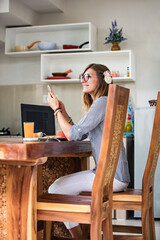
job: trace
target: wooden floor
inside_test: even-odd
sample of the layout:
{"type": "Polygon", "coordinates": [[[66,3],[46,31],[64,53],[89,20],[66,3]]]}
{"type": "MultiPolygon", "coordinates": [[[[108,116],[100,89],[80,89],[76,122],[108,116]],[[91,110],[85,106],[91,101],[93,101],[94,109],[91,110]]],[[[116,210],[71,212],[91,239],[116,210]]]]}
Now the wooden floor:
{"type": "MultiPolygon", "coordinates": [[[[113,224],[118,224],[118,225],[122,224],[123,226],[123,224],[132,225],[141,226],[141,221],[138,219],[129,219],[127,220],[120,219],[116,220],[113,220],[113,224]]],[[[156,240],[160,240],[160,219],[156,220],[155,221],[156,235],[156,240]]]]}

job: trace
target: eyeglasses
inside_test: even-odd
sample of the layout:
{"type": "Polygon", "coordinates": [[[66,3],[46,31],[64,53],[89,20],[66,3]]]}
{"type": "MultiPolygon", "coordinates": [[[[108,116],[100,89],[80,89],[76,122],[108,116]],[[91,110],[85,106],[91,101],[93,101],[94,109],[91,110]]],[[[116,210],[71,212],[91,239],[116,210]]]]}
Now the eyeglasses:
{"type": "Polygon", "coordinates": [[[82,75],[82,73],[79,77],[79,79],[81,82],[83,78],[86,83],[89,79],[90,77],[91,79],[91,75],[90,74],[86,74],[82,75]]]}

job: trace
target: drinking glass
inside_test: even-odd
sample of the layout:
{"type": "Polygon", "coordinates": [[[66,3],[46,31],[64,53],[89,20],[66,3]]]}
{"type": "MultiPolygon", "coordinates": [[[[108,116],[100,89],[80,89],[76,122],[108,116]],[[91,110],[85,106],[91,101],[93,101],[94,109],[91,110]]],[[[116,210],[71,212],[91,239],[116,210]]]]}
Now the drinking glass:
{"type": "Polygon", "coordinates": [[[25,122],[23,123],[24,125],[24,137],[27,138],[33,138],[34,128],[34,122],[25,122]]]}

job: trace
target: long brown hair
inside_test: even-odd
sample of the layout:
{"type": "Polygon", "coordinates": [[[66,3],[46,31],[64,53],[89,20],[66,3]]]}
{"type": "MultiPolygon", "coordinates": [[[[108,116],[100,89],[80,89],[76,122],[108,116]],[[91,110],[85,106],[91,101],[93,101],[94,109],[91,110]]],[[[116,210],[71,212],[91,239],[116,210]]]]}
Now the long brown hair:
{"type": "MultiPolygon", "coordinates": [[[[108,90],[109,86],[104,79],[104,77],[103,73],[106,71],[110,71],[105,65],[92,63],[93,64],[88,65],[84,71],[83,74],[89,69],[91,68],[92,69],[95,71],[98,79],[98,85],[96,89],[95,90],[95,97],[98,98],[102,96],[107,96],[108,94],[108,90]]],[[[84,107],[85,111],[88,111],[93,102],[93,101],[90,94],[86,93],[83,93],[82,99],[83,98],[84,107]]]]}

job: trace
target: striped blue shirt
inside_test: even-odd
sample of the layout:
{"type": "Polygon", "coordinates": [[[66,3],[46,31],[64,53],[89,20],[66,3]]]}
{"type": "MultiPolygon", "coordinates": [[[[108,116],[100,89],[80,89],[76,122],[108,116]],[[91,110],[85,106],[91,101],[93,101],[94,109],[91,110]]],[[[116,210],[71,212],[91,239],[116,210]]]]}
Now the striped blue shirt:
{"type": "MultiPolygon", "coordinates": [[[[94,173],[96,172],[100,151],[104,122],[106,107],[107,100],[107,96],[103,96],[99,98],[91,105],[91,106],[89,110],[79,122],[73,125],[71,125],[70,130],[70,139],[73,140],[82,140],[88,137],[89,137],[91,144],[93,157],[95,161],[95,168],[93,169],[94,173]]],[[[129,171],[128,166],[128,162],[126,157],[125,150],[123,143],[122,144],[119,160],[118,163],[115,175],[115,178],[120,181],[129,183],[130,181],[129,171]]]]}

